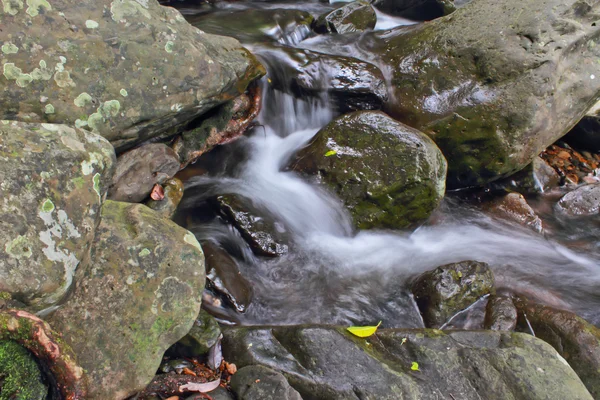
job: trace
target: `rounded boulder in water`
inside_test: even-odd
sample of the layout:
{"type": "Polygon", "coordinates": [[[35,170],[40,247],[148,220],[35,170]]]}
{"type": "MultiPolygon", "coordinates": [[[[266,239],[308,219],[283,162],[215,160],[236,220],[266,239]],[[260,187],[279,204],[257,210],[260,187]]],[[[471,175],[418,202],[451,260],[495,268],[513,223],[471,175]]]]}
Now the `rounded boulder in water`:
{"type": "Polygon", "coordinates": [[[361,229],[378,228],[402,229],[417,225],[427,219],[437,207],[444,196],[447,163],[444,157],[433,141],[421,132],[398,122],[381,112],[352,112],[338,118],[319,131],[308,146],[300,152],[293,166],[295,170],[318,175],[341,199],[350,211],[356,227],[361,229]]]}

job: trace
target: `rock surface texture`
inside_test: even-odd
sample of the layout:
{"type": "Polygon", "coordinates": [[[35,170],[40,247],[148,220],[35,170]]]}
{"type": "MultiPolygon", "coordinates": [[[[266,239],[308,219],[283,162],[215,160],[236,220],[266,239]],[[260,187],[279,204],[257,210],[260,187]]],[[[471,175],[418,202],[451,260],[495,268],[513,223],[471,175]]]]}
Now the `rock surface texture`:
{"type": "Polygon", "coordinates": [[[107,201],[102,208],[102,220],[91,248],[89,268],[78,276],[77,288],[67,302],[50,317],[50,323],[63,334],[65,341],[71,345],[87,374],[89,393],[87,399],[123,399],[143,389],[150,381],[158,368],[165,350],[188,333],[199,311],[205,276],[203,254],[199,244],[191,233],[143,205],[107,201]]]}
{"type": "Polygon", "coordinates": [[[69,0],[30,1],[4,0],[0,12],[2,23],[2,42],[0,61],[0,118],[33,122],[54,122],[82,127],[105,136],[119,151],[158,135],[176,133],[188,121],[243,92],[250,81],[264,72],[255,58],[234,39],[206,34],[188,24],[179,12],[172,8],[160,6],[156,0],[103,0],[84,2],[69,0]]]}
{"type": "Polygon", "coordinates": [[[12,297],[36,309],[48,307],[59,301],[71,286],[75,272],[87,252],[99,220],[101,202],[104,197],[113,171],[115,160],[114,150],[108,142],[100,136],[83,130],[56,124],[40,124],[0,121],[0,244],[0,292],[10,292],[12,297]]]}

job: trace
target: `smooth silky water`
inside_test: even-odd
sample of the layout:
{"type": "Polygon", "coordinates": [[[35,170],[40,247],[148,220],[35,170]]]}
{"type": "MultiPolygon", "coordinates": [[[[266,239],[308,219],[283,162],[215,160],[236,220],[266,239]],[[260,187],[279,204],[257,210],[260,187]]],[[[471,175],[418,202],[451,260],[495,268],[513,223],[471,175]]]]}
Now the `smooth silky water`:
{"type": "MultiPolygon", "coordinates": [[[[354,231],[348,214],[337,198],[311,178],[301,176],[286,169],[296,152],[304,147],[319,129],[335,117],[326,95],[300,99],[272,88],[263,78],[263,107],[256,126],[237,142],[219,148],[201,160],[203,174],[187,178],[185,196],[179,211],[179,217],[198,214],[212,195],[237,194],[251,200],[254,206],[273,219],[289,239],[290,250],[287,254],[276,258],[256,257],[236,231],[218,219],[194,220],[186,226],[202,241],[210,241],[228,250],[237,260],[241,273],[253,285],[254,300],[243,314],[225,305],[215,311],[224,322],[246,325],[267,324],[279,325],[300,323],[373,324],[382,321],[384,327],[422,327],[422,321],[408,289],[410,281],[423,272],[444,264],[466,260],[487,262],[494,271],[498,290],[503,290],[576,312],[596,325],[600,322],[600,221],[597,217],[565,220],[553,215],[552,208],[557,196],[542,196],[531,203],[545,218],[547,229],[544,236],[521,226],[487,216],[451,192],[427,223],[414,231],[354,231]]],[[[288,58],[277,47],[245,43],[262,58],[269,71],[269,77],[285,81],[289,80],[277,66],[288,58]]],[[[280,45],[297,44],[314,48],[322,39],[312,39],[302,42],[303,36],[279,40],[280,45]]],[[[407,23],[407,21],[380,17],[382,29],[407,23]]],[[[477,323],[467,322],[462,326],[477,327],[477,323]]],[[[234,3],[236,8],[244,7],[244,3],[234,3]]],[[[473,318],[481,320],[481,311],[473,318]]]]}

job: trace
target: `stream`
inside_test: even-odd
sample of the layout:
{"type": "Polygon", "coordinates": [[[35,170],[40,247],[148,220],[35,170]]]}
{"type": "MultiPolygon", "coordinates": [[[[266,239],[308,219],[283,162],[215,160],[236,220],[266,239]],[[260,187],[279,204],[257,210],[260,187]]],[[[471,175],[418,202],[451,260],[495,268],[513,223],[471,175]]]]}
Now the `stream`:
{"type": "MultiPolygon", "coordinates": [[[[290,91],[275,87],[270,82],[289,82],[283,64],[290,64],[289,47],[320,49],[325,52],[357,56],[360,52],[350,44],[335,49],[320,37],[311,38],[305,24],[262,31],[272,41],[257,39],[256,31],[247,33],[228,26],[222,34],[235,36],[258,56],[268,68],[268,75],[263,80],[263,107],[256,126],[235,142],[216,149],[185,171],[185,195],[178,212],[177,221],[195,234],[199,241],[211,243],[228,251],[237,264],[241,275],[251,284],[253,296],[250,305],[241,311],[223,301],[205,301],[204,306],[224,323],[247,325],[284,325],[301,323],[350,325],[375,324],[381,320],[384,327],[424,327],[409,288],[410,281],[421,273],[445,264],[465,260],[488,262],[494,272],[498,290],[518,294],[575,312],[596,325],[600,323],[600,220],[596,217],[565,219],[553,213],[553,204],[558,200],[557,193],[547,193],[529,201],[544,220],[547,229],[543,235],[511,222],[496,219],[482,212],[460,192],[449,192],[438,211],[424,225],[413,231],[354,231],[350,218],[340,201],[315,180],[301,176],[287,168],[296,153],[306,145],[318,130],[339,114],[324,91],[314,96],[296,96],[290,91]],[[255,255],[237,231],[207,210],[210,199],[223,194],[235,194],[250,200],[254,207],[273,220],[280,234],[286,237],[290,249],[280,257],[263,257],[255,255]]],[[[255,9],[261,10],[297,8],[317,15],[334,7],[325,3],[218,3],[221,8],[207,8],[182,2],[174,4],[192,23],[211,12],[217,14],[255,9]]],[[[451,321],[448,327],[478,328],[482,324],[484,299],[451,321]]],[[[413,22],[379,14],[376,31],[413,22]]],[[[326,70],[321,79],[328,79],[326,70]]]]}

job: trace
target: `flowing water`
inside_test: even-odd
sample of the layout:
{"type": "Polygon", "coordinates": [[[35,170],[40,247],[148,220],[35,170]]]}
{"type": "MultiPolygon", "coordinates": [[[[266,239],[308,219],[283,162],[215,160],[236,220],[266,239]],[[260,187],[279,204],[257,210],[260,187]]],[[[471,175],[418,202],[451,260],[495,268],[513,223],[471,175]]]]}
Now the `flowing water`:
{"type": "MultiPolygon", "coordinates": [[[[186,193],[180,209],[180,220],[202,241],[210,241],[228,250],[236,258],[241,274],[251,283],[254,295],[251,305],[243,313],[225,305],[211,307],[221,320],[245,325],[309,323],[368,324],[383,321],[384,327],[422,327],[422,322],[408,288],[409,282],[422,272],[447,263],[469,260],[486,261],[494,271],[499,289],[541,300],[545,303],[572,310],[595,324],[600,323],[600,221],[596,218],[565,220],[552,214],[552,205],[557,198],[548,194],[532,201],[544,218],[548,228],[544,236],[526,228],[487,216],[455,195],[449,194],[440,208],[425,225],[412,232],[392,231],[354,231],[349,216],[337,198],[314,181],[286,169],[296,152],[306,145],[317,131],[336,116],[326,95],[300,99],[272,88],[263,78],[263,107],[257,127],[236,142],[216,149],[193,168],[202,174],[186,178],[186,193]],[[276,221],[276,226],[289,240],[289,253],[272,259],[255,256],[236,230],[214,217],[184,219],[203,214],[208,199],[219,194],[238,194],[251,201],[263,214],[276,221]]],[[[279,50],[246,43],[253,48],[269,68],[270,77],[286,81],[277,65],[287,57],[279,50]]],[[[297,38],[278,42],[289,45],[304,39],[297,38]]],[[[382,18],[385,22],[382,29],[396,24],[382,18]]],[[[245,3],[235,3],[239,9],[245,3]]]]}

